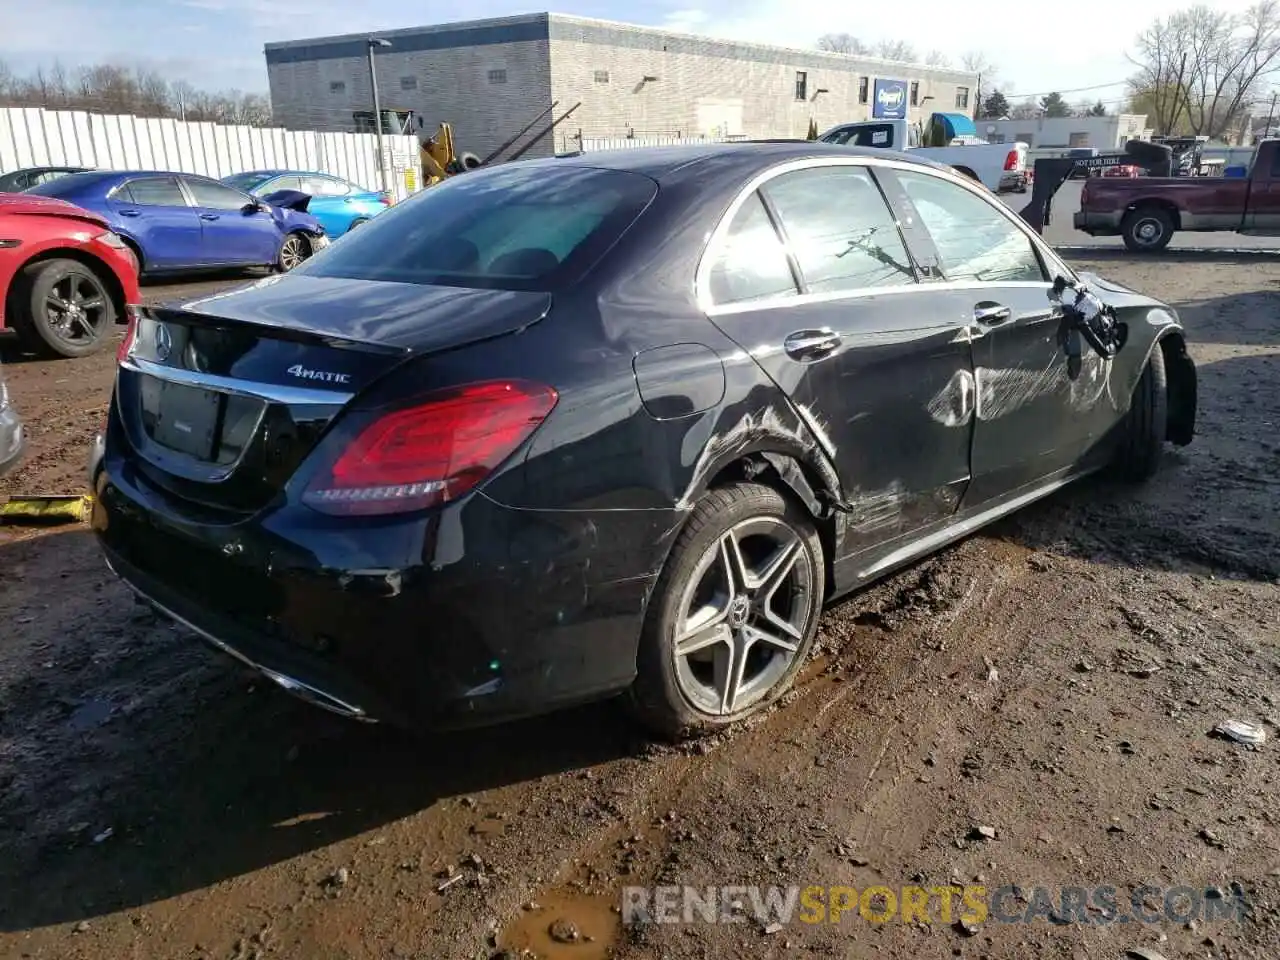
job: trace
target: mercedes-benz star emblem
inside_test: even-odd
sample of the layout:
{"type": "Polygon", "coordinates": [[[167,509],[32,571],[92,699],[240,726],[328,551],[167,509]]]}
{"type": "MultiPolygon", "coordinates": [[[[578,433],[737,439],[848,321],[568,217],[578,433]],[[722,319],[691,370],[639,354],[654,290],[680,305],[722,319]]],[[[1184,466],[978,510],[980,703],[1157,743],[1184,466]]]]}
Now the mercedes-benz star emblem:
{"type": "Polygon", "coordinates": [[[158,324],[155,329],[154,337],[156,358],[162,362],[167,360],[171,353],[173,347],[171,333],[165,324],[158,324]]]}

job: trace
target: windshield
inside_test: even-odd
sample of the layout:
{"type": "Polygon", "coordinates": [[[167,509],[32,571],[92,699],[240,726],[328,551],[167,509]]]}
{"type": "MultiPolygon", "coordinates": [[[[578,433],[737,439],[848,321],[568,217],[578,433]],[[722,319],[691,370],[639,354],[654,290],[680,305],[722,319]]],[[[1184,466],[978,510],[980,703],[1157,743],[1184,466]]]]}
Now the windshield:
{"type": "Polygon", "coordinates": [[[622,236],[657,193],[657,182],[632,172],[572,166],[509,165],[457,175],[393,207],[294,271],[305,275],[516,290],[547,290],[572,283],[622,236]]]}
{"type": "Polygon", "coordinates": [[[251,192],[256,188],[272,178],[275,174],[254,173],[250,172],[232,175],[222,178],[221,182],[236,189],[246,192],[251,192]]]}

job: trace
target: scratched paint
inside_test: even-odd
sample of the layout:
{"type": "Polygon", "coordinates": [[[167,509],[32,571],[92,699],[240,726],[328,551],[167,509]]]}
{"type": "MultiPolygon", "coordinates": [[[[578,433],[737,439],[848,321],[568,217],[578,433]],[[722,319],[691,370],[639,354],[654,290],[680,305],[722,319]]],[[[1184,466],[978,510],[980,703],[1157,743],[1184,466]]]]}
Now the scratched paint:
{"type": "Polygon", "coordinates": [[[835,456],[836,448],[830,437],[828,423],[808,406],[797,402],[796,409],[799,416],[813,432],[819,444],[829,456],[835,456]]]}
{"type": "Polygon", "coordinates": [[[814,441],[795,425],[785,423],[772,408],[767,408],[747,414],[732,427],[723,433],[711,437],[704,446],[695,466],[689,486],[676,505],[680,509],[687,509],[691,506],[693,493],[700,488],[714,466],[727,456],[745,449],[755,439],[762,436],[781,436],[794,440],[802,448],[813,446],[814,441]]]}
{"type": "Polygon", "coordinates": [[[887,487],[874,491],[855,490],[849,498],[849,519],[846,529],[850,532],[863,532],[897,524],[901,521],[908,498],[907,492],[901,481],[895,480],[887,487]]]}
{"type": "Polygon", "coordinates": [[[968,370],[957,370],[944,387],[929,400],[926,411],[935,422],[948,427],[966,426],[971,422],[973,413],[974,377],[968,370]]]}

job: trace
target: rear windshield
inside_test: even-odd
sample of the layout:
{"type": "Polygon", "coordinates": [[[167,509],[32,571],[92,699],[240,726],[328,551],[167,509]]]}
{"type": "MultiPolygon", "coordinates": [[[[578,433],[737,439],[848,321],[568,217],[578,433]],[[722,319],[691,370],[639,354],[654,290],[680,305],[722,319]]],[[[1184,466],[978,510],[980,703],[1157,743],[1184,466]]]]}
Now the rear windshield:
{"type": "Polygon", "coordinates": [[[304,275],[517,290],[550,290],[573,282],[623,235],[657,193],[657,183],[644,175],[622,171],[535,163],[515,164],[459,174],[396,205],[293,271],[304,275]]]}
{"type": "Polygon", "coordinates": [[[64,175],[26,189],[24,193],[35,195],[47,196],[56,198],[76,191],[105,177],[100,172],[83,172],[64,175]]]}

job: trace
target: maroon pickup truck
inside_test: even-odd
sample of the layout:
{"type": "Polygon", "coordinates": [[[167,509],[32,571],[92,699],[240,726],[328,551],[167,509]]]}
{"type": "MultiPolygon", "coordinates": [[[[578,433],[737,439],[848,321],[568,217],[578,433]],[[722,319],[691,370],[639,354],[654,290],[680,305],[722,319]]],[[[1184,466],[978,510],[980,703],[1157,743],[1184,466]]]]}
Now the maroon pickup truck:
{"type": "Polygon", "coordinates": [[[1095,236],[1121,236],[1130,251],[1155,252],[1166,248],[1175,231],[1210,232],[1236,232],[1249,235],[1280,236],[1280,140],[1265,140],[1256,147],[1247,177],[1183,177],[1089,178],[1082,189],[1080,210],[1074,215],[1074,228],[1095,236]]]}

